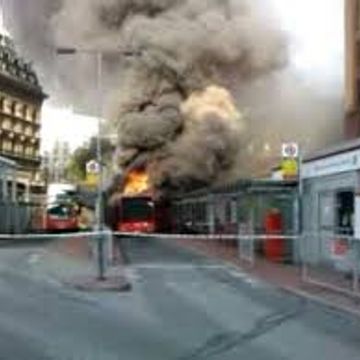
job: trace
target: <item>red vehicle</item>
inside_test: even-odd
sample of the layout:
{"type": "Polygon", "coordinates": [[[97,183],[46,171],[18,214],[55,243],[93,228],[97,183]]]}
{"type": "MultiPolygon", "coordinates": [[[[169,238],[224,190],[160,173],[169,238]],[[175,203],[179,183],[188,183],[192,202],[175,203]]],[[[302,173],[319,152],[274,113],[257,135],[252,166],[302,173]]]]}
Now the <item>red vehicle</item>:
{"type": "Polygon", "coordinates": [[[70,205],[64,204],[53,204],[46,210],[45,223],[45,229],[50,232],[53,231],[77,231],[79,228],[78,220],[78,216],[75,207],[70,205]]]}
{"type": "Polygon", "coordinates": [[[155,231],[155,205],[151,197],[145,196],[143,197],[122,197],[120,203],[118,207],[118,215],[117,219],[116,230],[123,232],[134,232],[151,233],[155,231]]]}
{"type": "Polygon", "coordinates": [[[144,195],[142,196],[124,196],[119,200],[116,203],[111,210],[113,219],[112,222],[112,226],[116,231],[125,232],[152,233],[160,232],[166,229],[169,225],[168,216],[169,212],[167,207],[153,200],[152,196],[144,195]]]}

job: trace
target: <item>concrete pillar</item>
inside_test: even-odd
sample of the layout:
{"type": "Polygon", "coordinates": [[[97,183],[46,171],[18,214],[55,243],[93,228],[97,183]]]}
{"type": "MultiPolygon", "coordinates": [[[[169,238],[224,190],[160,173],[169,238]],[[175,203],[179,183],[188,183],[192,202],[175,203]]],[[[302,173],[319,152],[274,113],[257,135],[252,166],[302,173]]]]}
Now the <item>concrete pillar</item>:
{"type": "Polygon", "coordinates": [[[11,191],[11,201],[15,203],[17,202],[17,178],[15,173],[12,178],[11,191]]]}
{"type": "Polygon", "coordinates": [[[4,201],[8,200],[9,196],[8,191],[8,178],[6,172],[5,174],[2,178],[2,189],[3,199],[4,201]]]}

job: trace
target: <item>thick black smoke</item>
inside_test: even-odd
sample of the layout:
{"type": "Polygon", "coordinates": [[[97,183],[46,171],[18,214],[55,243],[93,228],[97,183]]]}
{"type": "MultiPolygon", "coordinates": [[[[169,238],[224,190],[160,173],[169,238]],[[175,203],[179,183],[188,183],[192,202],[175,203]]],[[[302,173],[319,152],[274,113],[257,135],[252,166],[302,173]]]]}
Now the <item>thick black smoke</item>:
{"type": "Polygon", "coordinates": [[[100,1],[90,0],[75,1],[64,0],[62,9],[53,20],[57,41],[61,44],[71,41],[77,46],[111,49],[121,49],[132,56],[127,61],[119,64],[123,76],[114,97],[115,107],[114,127],[118,130],[120,153],[119,163],[124,170],[140,161],[147,163],[153,186],[159,190],[194,188],[194,184],[207,185],[218,181],[235,166],[241,142],[241,116],[236,110],[230,95],[222,86],[222,73],[228,68],[236,68],[238,73],[245,79],[264,74],[284,64],[286,51],[283,36],[275,27],[258,1],[178,0],[137,0],[133,1],[117,0],[100,1]]]}

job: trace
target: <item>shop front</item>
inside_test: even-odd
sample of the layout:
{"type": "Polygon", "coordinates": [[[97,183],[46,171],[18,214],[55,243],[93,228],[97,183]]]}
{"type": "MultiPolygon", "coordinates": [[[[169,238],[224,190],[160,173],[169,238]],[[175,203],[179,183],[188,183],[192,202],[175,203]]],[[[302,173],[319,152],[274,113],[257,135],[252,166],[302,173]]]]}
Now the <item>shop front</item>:
{"type": "Polygon", "coordinates": [[[358,206],[358,194],[360,187],[360,143],[345,144],[334,149],[330,149],[305,160],[302,165],[301,174],[303,187],[302,208],[303,232],[307,238],[305,256],[306,260],[314,263],[325,262],[333,265],[337,268],[347,268],[349,258],[354,256],[351,246],[355,239],[360,237],[359,221],[360,217],[360,206],[358,206]]]}

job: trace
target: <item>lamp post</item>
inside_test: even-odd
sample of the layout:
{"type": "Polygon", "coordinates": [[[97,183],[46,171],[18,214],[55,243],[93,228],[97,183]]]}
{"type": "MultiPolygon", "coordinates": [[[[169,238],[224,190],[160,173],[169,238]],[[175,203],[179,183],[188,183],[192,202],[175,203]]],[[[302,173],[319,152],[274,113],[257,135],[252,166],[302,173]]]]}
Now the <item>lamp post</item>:
{"type": "MultiPolygon", "coordinates": [[[[56,49],[56,54],[62,56],[70,56],[75,55],[78,53],[87,53],[95,57],[96,61],[96,85],[98,101],[97,102],[98,129],[96,145],[96,158],[98,165],[98,178],[96,202],[95,212],[96,226],[96,230],[100,232],[103,230],[103,201],[102,197],[103,177],[102,151],[101,147],[102,129],[101,123],[102,119],[102,71],[102,59],[103,53],[100,51],[63,47],[56,49]]],[[[105,280],[105,259],[103,239],[99,233],[97,244],[98,280],[105,280]]]]}
{"type": "MultiPolygon", "coordinates": [[[[69,47],[60,47],[56,49],[56,55],[63,56],[73,56],[79,53],[82,54],[88,54],[95,57],[96,61],[96,88],[98,100],[97,103],[98,128],[96,152],[96,158],[99,168],[99,176],[97,189],[96,212],[96,230],[100,232],[104,230],[103,215],[103,200],[102,196],[103,178],[103,164],[101,144],[102,134],[102,127],[101,123],[103,114],[102,88],[103,64],[103,55],[108,54],[112,55],[116,54],[128,57],[143,55],[140,51],[104,49],[92,49],[69,47]]],[[[98,278],[100,280],[105,280],[105,257],[103,239],[101,235],[99,235],[97,244],[98,278]]]]}

